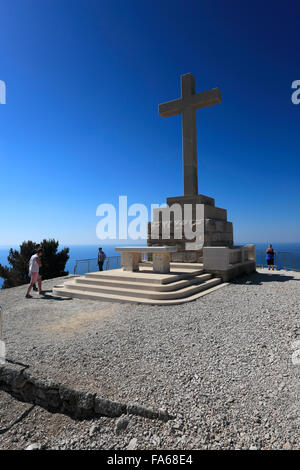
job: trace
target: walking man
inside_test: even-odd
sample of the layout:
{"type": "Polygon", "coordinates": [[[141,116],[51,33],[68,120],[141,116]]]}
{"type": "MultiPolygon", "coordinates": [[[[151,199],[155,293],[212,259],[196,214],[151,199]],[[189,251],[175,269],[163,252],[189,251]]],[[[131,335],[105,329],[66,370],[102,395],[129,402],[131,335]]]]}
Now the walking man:
{"type": "MultiPolygon", "coordinates": [[[[40,249],[41,249],[41,245],[39,243],[36,248],[33,252],[32,255],[37,254],[40,249]]],[[[35,283],[33,286],[33,291],[38,291],[38,288],[35,283]]]]}
{"type": "Polygon", "coordinates": [[[37,283],[38,285],[39,294],[42,295],[45,293],[42,290],[42,281],[41,276],[39,273],[41,266],[42,268],[42,263],[41,259],[43,253],[41,249],[39,249],[36,254],[33,254],[30,259],[29,264],[29,272],[31,279],[30,284],[27,291],[26,298],[31,298],[33,297],[29,294],[34,285],[37,283]]]}
{"type": "Polygon", "coordinates": [[[98,255],[98,261],[99,271],[103,271],[103,265],[106,258],[106,256],[102,249],[103,248],[99,248],[98,255]]]}

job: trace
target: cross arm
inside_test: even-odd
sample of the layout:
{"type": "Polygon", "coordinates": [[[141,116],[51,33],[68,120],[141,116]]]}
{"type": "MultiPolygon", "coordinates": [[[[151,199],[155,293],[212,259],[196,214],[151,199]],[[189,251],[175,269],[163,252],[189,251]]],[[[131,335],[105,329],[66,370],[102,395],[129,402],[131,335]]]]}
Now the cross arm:
{"type": "Polygon", "coordinates": [[[158,108],[159,114],[160,116],[164,117],[168,117],[173,116],[182,112],[182,99],[178,99],[176,100],[175,100],[160,104],[158,108]]]}
{"type": "Polygon", "coordinates": [[[199,109],[221,103],[222,99],[221,92],[218,88],[208,90],[204,91],[197,94],[192,94],[179,99],[160,104],[158,110],[160,116],[165,117],[169,117],[178,114],[182,113],[183,109],[190,106],[199,109]]]}
{"type": "Polygon", "coordinates": [[[191,95],[191,97],[189,97],[190,102],[189,104],[194,106],[197,109],[199,109],[217,104],[220,104],[222,100],[221,91],[217,88],[212,88],[214,89],[207,90],[194,95],[191,95]]]}

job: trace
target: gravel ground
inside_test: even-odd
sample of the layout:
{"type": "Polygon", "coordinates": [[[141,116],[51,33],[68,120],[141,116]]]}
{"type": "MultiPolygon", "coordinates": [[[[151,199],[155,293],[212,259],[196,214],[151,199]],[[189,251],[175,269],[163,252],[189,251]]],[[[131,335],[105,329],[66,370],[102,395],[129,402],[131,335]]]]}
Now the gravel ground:
{"type": "Polygon", "coordinates": [[[104,418],[79,422],[62,415],[48,413],[39,407],[19,402],[0,391],[0,449],[23,449],[35,442],[47,449],[124,449],[128,448],[147,449],[300,449],[299,391],[299,365],[292,364],[293,343],[300,338],[300,273],[293,272],[260,270],[257,274],[239,280],[196,301],[178,306],[151,306],[100,302],[58,298],[51,295],[51,288],[58,283],[58,279],[44,282],[44,288],[49,290],[45,298],[24,299],[25,286],[0,291],[0,303],[4,309],[4,336],[8,358],[28,364],[32,375],[47,378],[124,403],[134,402],[148,407],[165,408],[177,418],[167,423],[131,416],[114,419],[104,418]]]}

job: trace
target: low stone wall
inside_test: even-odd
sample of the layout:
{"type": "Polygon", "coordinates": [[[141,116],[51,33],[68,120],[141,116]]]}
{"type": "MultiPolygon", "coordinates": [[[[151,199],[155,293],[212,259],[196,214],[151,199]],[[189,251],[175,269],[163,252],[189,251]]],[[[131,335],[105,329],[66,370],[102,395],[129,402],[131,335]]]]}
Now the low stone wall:
{"type": "Polygon", "coordinates": [[[8,393],[15,398],[21,401],[34,404],[42,407],[51,412],[65,414],[76,419],[86,419],[100,416],[104,416],[113,418],[126,414],[131,414],[140,416],[151,419],[157,419],[167,421],[174,418],[164,410],[154,410],[135,404],[124,404],[99,397],[95,394],[77,390],[68,387],[61,384],[57,384],[51,380],[41,380],[30,375],[27,370],[18,370],[6,365],[0,365],[0,389],[8,393]]]}
{"type": "Polygon", "coordinates": [[[249,274],[256,271],[256,249],[255,245],[246,245],[232,248],[226,247],[203,247],[203,258],[204,270],[215,275],[216,276],[221,277],[224,282],[229,281],[234,278],[244,274],[249,274]]]}
{"type": "Polygon", "coordinates": [[[205,272],[208,272],[212,274],[216,277],[218,277],[222,278],[223,282],[227,282],[240,276],[253,273],[256,271],[256,264],[254,261],[250,261],[242,264],[238,264],[227,269],[205,269],[205,272]]]}

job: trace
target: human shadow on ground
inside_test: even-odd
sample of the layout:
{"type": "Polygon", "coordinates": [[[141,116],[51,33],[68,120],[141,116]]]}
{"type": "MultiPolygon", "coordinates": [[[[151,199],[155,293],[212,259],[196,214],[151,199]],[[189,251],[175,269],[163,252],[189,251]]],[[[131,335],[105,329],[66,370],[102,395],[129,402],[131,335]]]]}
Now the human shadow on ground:
{"type": "MultiPolygon", "coordinates": [[[[74,299],[71,297],[61,297],[45,293],[44,295],[41,295],[37,298],[40,300],[55,300],[59,301],[72,300],[74,299]]],[[[51,291],[43,291],[46,292],[53,292],[51,291]]]]}
{"type": "Polygon", "coordinates": [[[267,282],[286,282],[292,280],[296,281],[300,281],[300,280],[291,275],[283,275],[277,272],[269,271],[269,273],[261,273],[257,272],[249,275],[242,276],[231,281],[233,284],[246,285],[261,285],[267,282]]]}
{"type": "Polygon", "coordinates": [[[31,412],[35,407],[37,405],[33,405],[24,412],[13,422],[8,426],[4,428],[0,429],[0,435],[4,434],[9,431],[12,427],[24,420],[31,412]]]}

